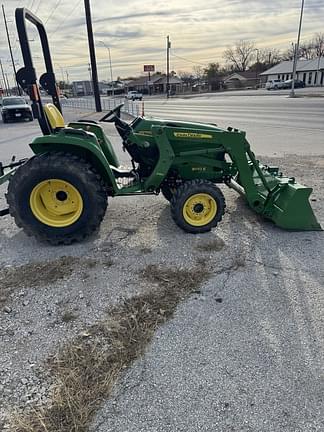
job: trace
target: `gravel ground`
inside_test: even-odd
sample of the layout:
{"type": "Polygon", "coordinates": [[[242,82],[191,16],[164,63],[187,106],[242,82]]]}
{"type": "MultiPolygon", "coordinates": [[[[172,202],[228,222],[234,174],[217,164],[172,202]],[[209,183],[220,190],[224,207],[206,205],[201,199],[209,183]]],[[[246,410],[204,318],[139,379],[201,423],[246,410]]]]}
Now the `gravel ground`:
{"type": "MultiPolygon", "coordinates": [[[[213,274],[201,292],[179,307],[174,319],[160,329],[146,355],[121,377],[112,397],[98,414],[92,430],[97,432],[182,431],[319,431],[324,429],[323,378],[324,329],[323,324],[324,297],[323,232],[288,233],[260,220],[234,192],[226,189],[227,211],[221,226],[210,234],[193,236],[180,231],[171,220],[168,203],[161,197],[117,198],[110,200],[107,213],[98,234],[82,244],[62,247],[49,247],[25,236],[8,216],[0,220],[0,243],[2,251],[0,277],[0,424],[5,428],[7,414],[17,407],[24,408],[34,401],[44,403],[48,399],[51,383],[42,362],[62,344],[101,318],[109,306],[150,289],[139,277],[139,271],[149,264],[159,264],[166,268],[192,268],[198,260],[206,262],[213,274]]],[[[312,206],[324,226],[323,187],[324,158],[291,156],[271,162],[280,164],[284,172],[297,178],[300,182],[314,187],[312,206]]],[[[0,191],[0,207],[4,205],[3,186],[0,191]]]]}

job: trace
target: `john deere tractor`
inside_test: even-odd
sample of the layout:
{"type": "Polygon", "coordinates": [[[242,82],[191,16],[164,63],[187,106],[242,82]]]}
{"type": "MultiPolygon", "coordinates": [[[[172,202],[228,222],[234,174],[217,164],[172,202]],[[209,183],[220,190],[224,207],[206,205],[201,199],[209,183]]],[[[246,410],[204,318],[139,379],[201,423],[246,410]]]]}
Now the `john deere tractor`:
{"type": "Polygon", "coordinates": [[[84,239],[97,230],[105,214],[108,197],[163,194],[170,204],[172,218],[179,227],[190,233],[201,233],[209,231],[221,221],[225,211],[225,199],[217,184],[223,183],[243,195],[251,209],[273,222],[279,227],[292,230],[321,230],[308,201],[312,189],[297,183],[294,178],[283,177],[277,167],[263,166],[257,161],[246,138],[245,132],[233,128],[221,129],[214,124],[186,122],[138,117],[129,124],[120,118],[121,104],[102,117],[100,121],[78,121],[66,124],[62,115],[46,32],[42,22],[27,9],[17,8],[16,13],[16,23],[25,67],[16,72],[19,85],[30,95],[34,117],[38,119],[43,135],[34,139],[30,145],[35,155],[29,159],[16,162],[1,168],[0,184],[9,179],[7,198],[8,207],[1,214],[11,213],[18,225],[28,234],[53,244],[67,244],[84,239]],[[33,64],[26,28],[26,20],[36,26],[40,37],[46,69],[38,81],[33,64]],[[128,170],[122,169],[112,146],[102,127],[100,122],[113,122],[121,138],[121,144],[129,154],[132,168],[128,170]],[[52,103],[43,104],[37,82],[52,96],[52,103]]]}

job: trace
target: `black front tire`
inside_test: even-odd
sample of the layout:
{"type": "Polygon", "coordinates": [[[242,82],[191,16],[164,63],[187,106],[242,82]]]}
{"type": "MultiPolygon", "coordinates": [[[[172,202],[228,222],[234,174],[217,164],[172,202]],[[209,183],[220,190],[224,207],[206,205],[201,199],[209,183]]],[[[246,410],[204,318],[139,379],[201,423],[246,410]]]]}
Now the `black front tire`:
{"type": "Polygon", "coordinates": [[[171,202],[172,199],[176,190],[176,189],[171,190],[171,188],[170,187],[165,185],[161,187],[161,192],[164,197],[167,201],[171,202]]]}
{"type": "MultiPolygon", "coordinates": [[[[206,180],[196,179],[197,180],[187,181],[177,188],[171,201],[171,215],[176,224],[185,231],[194,234],[208,232],[220,222],[225,212],[225,199],[223,193],[216,185],[211,182],[206,180]],[[192,224],[184,215],[186,206],[189,200],[196,197],[197,202],[193,209],[192,208],[193,215],[199,217],[199,212],[203,215],[205,211],[204,204],[199,204],[199,197],[202,196],[207,197],[210,203],[210,209],[206,208],[206,215],[200,220],[201,224],[199,225],[192,224]],[[213,214],[212,206],[215,206],[215,211],[213,214]],[[197,211],[195,208],[197,205],[197,211]]],[[[203,198],[202,203],[205,202],[203,198]]]]}
{"type": "MultiPolygon", "coordinates": [[[[62,152],[52,152],[35,156],[22,165],[11,178],[8,187],[7,200],[10,214],[15,220],[17,226],[23,229],[27,235],[35,237],[40,240],[45,241],[53,245],[66,244],[84,240],[97,230],[105,214],[107,203],[107,196],[104,183],[99,175],[89,163],[75,155],[62,152]],[[54,224],[47,224],[38,217],[32,208],[31,199],[33,191],[44,182],[56,180],[65,182],[77,190],[82,200],[82,206],[76,220],[59,227],[54,224]]],[[[40,208],[45,205],[40,195],[40,208]]],[[[56,192],[55,199],[59,199],[56,192]]]]}
{"type": "Polygon", "coordinates": [[[8,123],[8,120],[4,117],[2,118],[3,122],[4,123],[8,123]]]}

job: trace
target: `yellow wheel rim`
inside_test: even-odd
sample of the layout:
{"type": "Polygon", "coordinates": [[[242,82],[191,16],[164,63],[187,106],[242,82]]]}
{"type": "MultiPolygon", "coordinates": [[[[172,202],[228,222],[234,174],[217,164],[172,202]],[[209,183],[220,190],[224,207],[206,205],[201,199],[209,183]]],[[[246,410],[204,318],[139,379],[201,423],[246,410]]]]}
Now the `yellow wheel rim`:
{"type": "Polygon", "coordinates": [[[65,180],[55,179],[48,179],[37,184],[33,189],[30,196],[30,207],[33,214],[40,222],[52,227],[66,227],[71,225],[79,219],[83,210],[83,200],[78,190],[71,184],[65,180]]]}
{"type": "Polygon", "coordinates": [[[183,207],[183,217],[187,223],[193,226],[204,226],[209,224],[213,220],[217,213],[217,203],[214,198],[210,195],[205,193],[199,193],[191,196],[187,199],[183,207]]]}

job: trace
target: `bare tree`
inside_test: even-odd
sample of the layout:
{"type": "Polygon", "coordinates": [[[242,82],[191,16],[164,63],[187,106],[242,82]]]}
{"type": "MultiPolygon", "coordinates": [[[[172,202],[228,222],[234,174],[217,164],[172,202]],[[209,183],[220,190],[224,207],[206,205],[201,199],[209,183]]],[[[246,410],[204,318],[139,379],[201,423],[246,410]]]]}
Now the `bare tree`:
{"type": "Polygon", "coordinates": [[[232,69],[238,71],[246,71],[252,60],[255,49],[255,45],[253,41],[240,40],[235,43],[234,47],[230,47],[225,50],[223,56],[227,63],[229,63],[232,69]]]}
{"type": "Polygon", "coordinates": [[[262,48],[258,50],[258,52],[257,59],[259,63],[269,67],[273,66],[281,62],[281,55],[279,50],[275,48],[262,48]]]}
{"type": "MultiPolygon", "coordinates": [[[[298,58],[308,60],[314,59],[320,56],[320,57],[324,56],[324,33],[316,33],[311,40],[305,41],[302,42],[299,47],[298,58]]],[[[294,56],[294,52],[292,48],[291,48],[285,52],[282,57],[283,60],[292,60],[294,56]]]]}
{"type": "Polygon", "coordinates": [[[203,67],[199,66],[194,66],[193,69],[193,74],[195,78],[198,82],[201,82],[203,79],[205,75],[205,72],[203,67]]]}
{"type": "Polygon", "coordinates": [[[291,46],[290,48],[282,53],[281,58],[282,61],[292,61],[294,57],[294,48],[291,46]]]}
{"type": "Polygon", "coordinates": [[[324,57],[324,33],[316,33],[313,38],[312,42],[316,53],[316,57],[324,57]]]}
{"type": "Polygon", "coordinates": [[[178,74],[178,75],[181,79],[186,87],[192,86],[195,80],[194,77],[191,73],[183,71],[179,71],[178,74]]]}
{"type": "Polygon", "coordinates": [[[315,58],[316,57],[316,53],[312,41],[305,41],[307,42],[302,42],[299,47],[299,51],[298,56],[306,60],[310,60],[315,58]]]}

